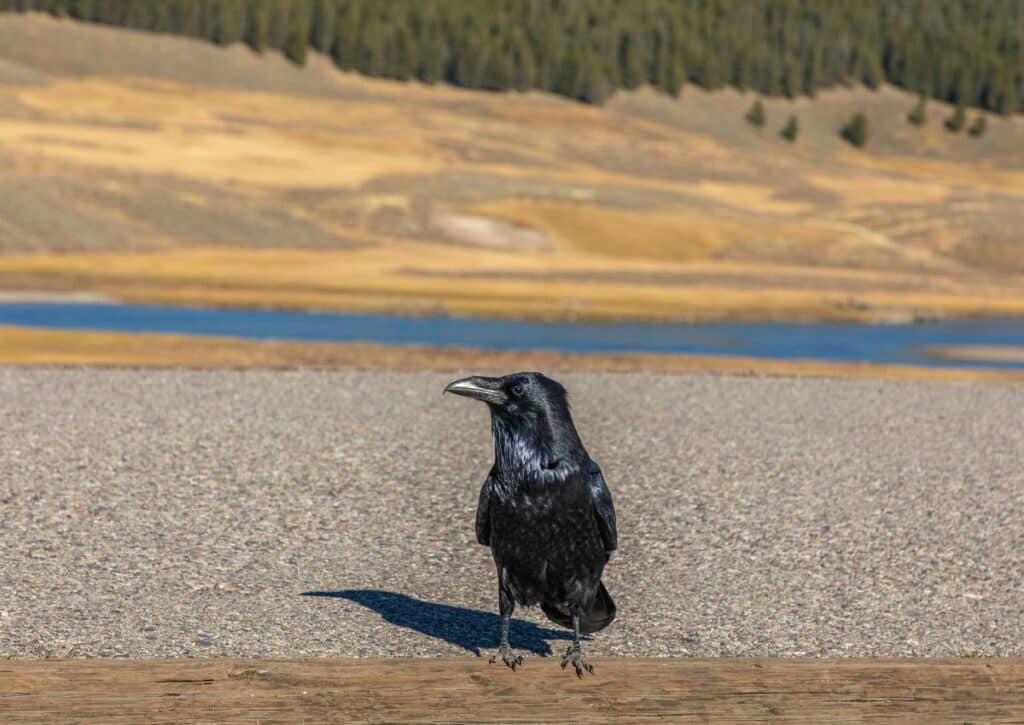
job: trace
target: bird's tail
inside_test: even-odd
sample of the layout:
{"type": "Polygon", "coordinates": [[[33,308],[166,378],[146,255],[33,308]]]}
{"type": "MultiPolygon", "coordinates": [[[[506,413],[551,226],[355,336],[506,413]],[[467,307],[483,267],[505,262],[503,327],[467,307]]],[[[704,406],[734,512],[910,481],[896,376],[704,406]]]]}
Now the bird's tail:
{"type": "MultiPolygon", "coordinates": [[[[590,634],[601,630],[608,626],[614,619],[616,614],[616,606],[602,581],[599,585],[591,607],[582,616],[580,620],[580,630],[582,634],[590,634]]],[[[546,616],[555,623],[572,630],[572,617],[568,610],[542,602],[541,607],[546,616]]]]}

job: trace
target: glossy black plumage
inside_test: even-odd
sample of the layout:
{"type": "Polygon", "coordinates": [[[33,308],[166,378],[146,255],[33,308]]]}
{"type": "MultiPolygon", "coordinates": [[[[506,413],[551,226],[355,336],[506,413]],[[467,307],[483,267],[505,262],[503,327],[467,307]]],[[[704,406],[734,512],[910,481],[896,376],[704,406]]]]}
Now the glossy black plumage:
{"type": "Polygon", "coordinates": [[[598,465],[589,457],[573,423],[564,387],[539,373],[518,373],[498,378],[470,377],[450,383],[446,391],[485,401],[490,409],[495,448],[495,462],[480,492],[476,521],[477,540],[492,549],[499,577],[499,608],[502,618],[501,659],[514,669],[523,659],[512,655],[507,637],[508,625],[515,604],[538,605],[553,622],[575,630],[576,637],[561,664],[573,664],[578,675],[594,670],[582,657],[578,634],[597,632],[615,619],[615,605],[600,579],[605,565],[618,544],[613,500],[598,465]]]}

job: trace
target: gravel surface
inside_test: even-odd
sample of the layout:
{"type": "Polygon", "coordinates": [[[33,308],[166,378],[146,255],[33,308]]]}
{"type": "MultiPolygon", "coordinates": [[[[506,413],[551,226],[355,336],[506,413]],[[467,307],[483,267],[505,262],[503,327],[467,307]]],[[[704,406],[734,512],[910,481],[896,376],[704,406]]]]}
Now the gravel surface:
{"type": "MultiPolygon", "coordinates": [[[[473,512],[492,453],[486,411],[481,403],[439,394],[451,375],[383,373],[103,371],[0,368],[0,656],[89,656],[128,657],[448,655],[483,652],[497,644],[496,588],[488,550],[473,543],[473,512]]],[[[606,584],[619,605],[619,619],[587,645],[592,655],[709,656],[768,655],[851,656],[1024,655],[1024,388],[925,383],[616,374],[565,375],[583,439],[604,469],[619,511],[620,547],[606,571],[606,584]]],[[[538,610],[519,610],[512,644],[541,653],[567,635],[548,626],[538,610]]]]}

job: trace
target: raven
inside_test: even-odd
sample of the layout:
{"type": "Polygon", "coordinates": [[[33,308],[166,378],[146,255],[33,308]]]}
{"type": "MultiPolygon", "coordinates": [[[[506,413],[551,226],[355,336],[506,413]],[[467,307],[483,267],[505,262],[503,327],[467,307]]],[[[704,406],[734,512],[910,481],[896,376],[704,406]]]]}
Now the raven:
{"type": "Polygon", "coordinates": [[[599,466],[590,458],[573,423],[564,386],[540,373],[522,372],[495,378],[475,376],[453,381],[444,391],[484,401],[489,406],[495,447],[495,461],[481,491],[476,516],[476,534],[479,544],[490,546],[497,568],[501,625],[500,646],[491,663],[499,658],[514,671],[524,658],[513,654],[508,639],[509,625],[516,603],[526,606],[539,605],[550,620],[574,631],[574,638],[561,663],[563,668],[572,663],[578,677],[595,670],[582,656],[580,636],[604,629],[615,618],[616,606],[601,581],[603,569],[617,545],[616,519],[612,498],[599,466]]]}

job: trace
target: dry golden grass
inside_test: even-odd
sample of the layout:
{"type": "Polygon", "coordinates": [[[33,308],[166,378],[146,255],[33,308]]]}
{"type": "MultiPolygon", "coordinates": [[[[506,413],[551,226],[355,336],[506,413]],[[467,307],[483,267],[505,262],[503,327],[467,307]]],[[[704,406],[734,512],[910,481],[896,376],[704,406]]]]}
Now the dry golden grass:
{"type": "Polygon", "coordinates": [[[379,176],[394,173],[424,173],[439,170],[446,154],[397,132],[393,139],[382,135],[393,129],[390,110],[384,103],[363,107],[359,120],[369,132],[338,135],[310,129],[336,120],[341,104],[309,99],[298,104],[281,95],[223,91],[204,91],[167,82],[84,79],[22,90],[16,96],[25,106],[51,116],[53,121],[0,119],[0,140],[20,153],[82,168],[158,175],[165,174],[214,184],[237,183],[259,187],[293,188],[312,187],[349,187],[379,176]],[[223,120],[227,116],[253,114],[242,134],[239,123],[223,120]],[[262,124],[272,107],[275,127],[262,124]],[[79,123],[65,123],[69,108],[79,123]]]}
{"type": "Polygon", "coordinates": [[[567,354],[545,351],[513,352],[427,346],[253,341],[230,338],[40,330],[15,327],[0,327],[0,365],[30,365],[205,369],[367,369],[455,371],[480,370],[541,369],[549,371],[654,372],[676,374],[703,372],[737,375],[902,379],[958,382],[1024,383],[1024,372],[1008,371],[940,369],[910,366],[765,360],[740,357],[644,354],[567,354]]]}
{"type": "Polygon", "coordinates": [[[339,251],[186,249],[126,254],[30,255],[0,258],[0,285],[7,288],[91,292],[136,302],[295,309],[351,310],[421,314],[443,311],[460,314],[543,319],[571,317],[588,320],[629,319],[824,319],[867,322],[908,320],[914,314],[976,315],[981,314],[1024,315],[1024,297],[1014,285],[976,290],[970,283],[944,278],[923,280],[906,274],[823,269],[810,273],[789,266],[731,263],[674,264],[662,261],[629,261],[579,254],[548,255],[477,249],[469,260],[437,245],[397,242],[387,246],[372,246],[339,251]]]}
{"type": "Polygon", "coordinates": [[[855,172],[844,175],[815,175],[810,177],[811,182],[817,187],[840,195],[847,204],[858,206],[868,206],[880,204],[927,203],[941,204],[947,201],[954,190],[951,185],[918,177],[914,178],[887,178],[864,172],[855,172]]]}
{"type": "MultiPolygon", "coordinates": [[[[850,154],[843,159],[852,165],[869,170],[868,179],[889,178],[885,172],[895,173],[897,177],[911,181],[911,185],[903,184],[897,186],[896,193],[901,195],[902,200],[916,203],[921,201],[921,194],[936,201],[942,201],[944,189],[951,190],[966,188],[987,189],[1014,196],[1024,196],[1024,172],[1017,168],[998,167],[999,158],[972,159],[970,163],[958,162],[945,159],[933,159],[867,154],[850,154]],[[924,187],[920,195],[916,193],[912,182],[916,179],[924,187]]],[[[889,204],[895,200],[883,195],[875,197],[878,202],[889,204]]],[[[1015,144],[1023,129],[1013,128],[1012,132],[1015,144]]],[[[1012,119],[1008,122],[1015,125],[1020,124],[1019,119],[1012,119]]]]}
{"type": "Polygon", "coordinates": [[[474,211],[486,217],[499,219],[530,228],[541,230],[563,248],[597,255],[629,259],[644,258],[677,261],[705,260],[727,247],[730,241],[753,241],[756,231],[740,223],[721,222],[709,225],[706,215],[694,210],[657,212],[603,208],[592,204],[521,200],[478,205],[474,211]]]}

